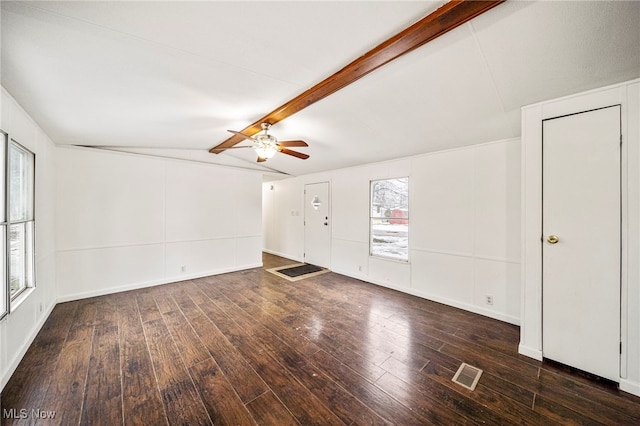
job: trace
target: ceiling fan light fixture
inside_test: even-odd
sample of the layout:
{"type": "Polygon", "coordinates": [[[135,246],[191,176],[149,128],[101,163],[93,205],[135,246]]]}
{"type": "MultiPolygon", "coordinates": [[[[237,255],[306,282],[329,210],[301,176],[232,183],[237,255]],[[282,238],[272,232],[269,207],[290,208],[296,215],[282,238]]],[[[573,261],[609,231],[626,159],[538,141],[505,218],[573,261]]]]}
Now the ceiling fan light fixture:
{"type": "Polygon", "coordinates": [[[270,126],[268,123],[263,123],[262,126],[264,133],[256,135],[254,139],[257,144],[255,148],[257,154],[260,158],[267,159],[272,158],[278,150],[277,147],[277,139],[273,136],[268,134],[268,130],[270,126]]]}
{"type": "Polygon", "coordinates": [[[255,148],[255,150],[259,158],[268,159],[273,157],[277,151],[275,147],[273,146],[259,146],[255,148]]]}

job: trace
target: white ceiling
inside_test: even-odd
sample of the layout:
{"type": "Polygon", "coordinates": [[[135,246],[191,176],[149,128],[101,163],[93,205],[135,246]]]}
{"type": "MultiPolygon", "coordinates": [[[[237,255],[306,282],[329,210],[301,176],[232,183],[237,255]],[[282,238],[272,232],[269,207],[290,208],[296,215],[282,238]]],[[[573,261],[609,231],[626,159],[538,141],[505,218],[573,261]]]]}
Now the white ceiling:
{"type": "Polygon", "coordinates": [[[300,175],[519,136],[520,132],[520,106],[634,78],[640,77],[640,2],[600,1],[558,2],[509,1],[272,127],[272,133],[281,140],[305,139],[311,147],[298,149],[312,156],[306,161],[279,154],[265,163],[257,164],[252,150],[232,150],[216,156],[206,151],[231,136],[225,129],[240,130],[333,73],[388,38],[439,7],[444,1],[388,1],[188,2],[2,1],[1,83],[58,145],[115,146],[128,151],[300,175]]]}

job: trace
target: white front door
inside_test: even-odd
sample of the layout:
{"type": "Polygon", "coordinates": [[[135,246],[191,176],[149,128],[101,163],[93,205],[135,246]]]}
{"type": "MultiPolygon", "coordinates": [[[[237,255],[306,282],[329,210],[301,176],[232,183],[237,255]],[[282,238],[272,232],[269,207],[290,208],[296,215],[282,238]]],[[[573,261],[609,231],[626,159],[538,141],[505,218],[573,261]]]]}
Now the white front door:
{"type": "Polygon", "coordinates": [[[621,195],[620,190],[620,105],[551,119],[543,121],[543,298],[543,356],[615,381],[619,382],[620,332],[621,195]]]}
{"type": "Polygon", "coordinates": [[[328,268],[330,267],[330,221],[329,182],[323,182],[321,183],[309,184],[305,185],[305,230],[304,234],[305,256],[305,262],[315,265],[328,268]]]}

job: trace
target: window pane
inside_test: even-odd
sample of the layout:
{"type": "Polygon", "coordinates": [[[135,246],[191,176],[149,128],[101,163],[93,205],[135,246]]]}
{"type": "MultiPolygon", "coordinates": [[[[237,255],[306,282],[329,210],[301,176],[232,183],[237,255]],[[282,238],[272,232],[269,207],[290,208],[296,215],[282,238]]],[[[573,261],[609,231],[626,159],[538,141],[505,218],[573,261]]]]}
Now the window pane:
{"type": "MultiPolygon", "coordinates": [[[[5,252],[6,250],[6,246],[4,243],[6,235],[6,225],[0,225],[0,235],[2,243],[0,243],[0,273],[2,273],[3,280],[2,278],[3,283],[6,283],[6,256],[5,252]]],[[[0,318],[6,314],[8,310],[8,304],[6,288],[5,284],[1,287],[0,296],[0,318]]]]}
{"type": "Polygon", "coordinates": [[[390,219],[372,219],[371,234],[372,239],[371,246],[371,254],[403,260],[408,260],[408,224],[398,224],[390,223],[390,219]]]}
{"type": "Polygon", "coordinates": [[[26,251],[27,245],[25,227],[24,223],[10,225],[9,230],[9,272],[10,295],[12,298],[23,290],[27,286],[26,267],[26,251]]]}
{"type": "Polygon", "coordinates": [[[24,221],[33,219],[33,183],[34,177],[33,173],[34,159],[34,155],[13,142],[10,144],[9,157],[10,197],[9,203],[10,207],[10,221],[24,221]]]}
{"type": "Polygon", "coordinates": [[[408,212],[408,178],[400,178],[398,179],[391,179],[376,181],[372,182],[372,201],[371,206],[372,208],[371,217],[390,217],[392,211],[395,210],[408,212]]]}
{"type": "Polygon", "coordinates": [[[370,250],[372,255],[387,257],[402,260],[408,260],[408,239],[409,221],[408,198],[408,178],[400,178],[375,181],[371,182],[371,213],[370,220],[371,226],[370,233],[371,237],[370,250]]]}

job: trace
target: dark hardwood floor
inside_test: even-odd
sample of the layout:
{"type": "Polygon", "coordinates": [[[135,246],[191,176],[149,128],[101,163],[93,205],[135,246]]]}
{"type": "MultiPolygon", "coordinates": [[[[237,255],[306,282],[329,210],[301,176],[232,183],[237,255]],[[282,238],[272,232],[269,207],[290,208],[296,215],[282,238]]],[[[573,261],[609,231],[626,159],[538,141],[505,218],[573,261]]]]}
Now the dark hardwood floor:
{"type": "MultiPolygon", "coordinates": [[[[583,424],[640,425],[640,399],[619,391],[610,383],[594,379],[559,365],[538,362],[517,354],[518,327],[331,273],[291,283],[261,269],[244,271],[72,302],[57,305],[2,394],[2,424],[126,425],[241,425],[480,424],[583,424]],[[485,370],[474,392],[450,381],[462,361],[485,370]],[[42,419],[54,411],[54,419],[42,419]]],[[[292,262],[286,259],[264,255],[265,269],[292,262]]]]}

